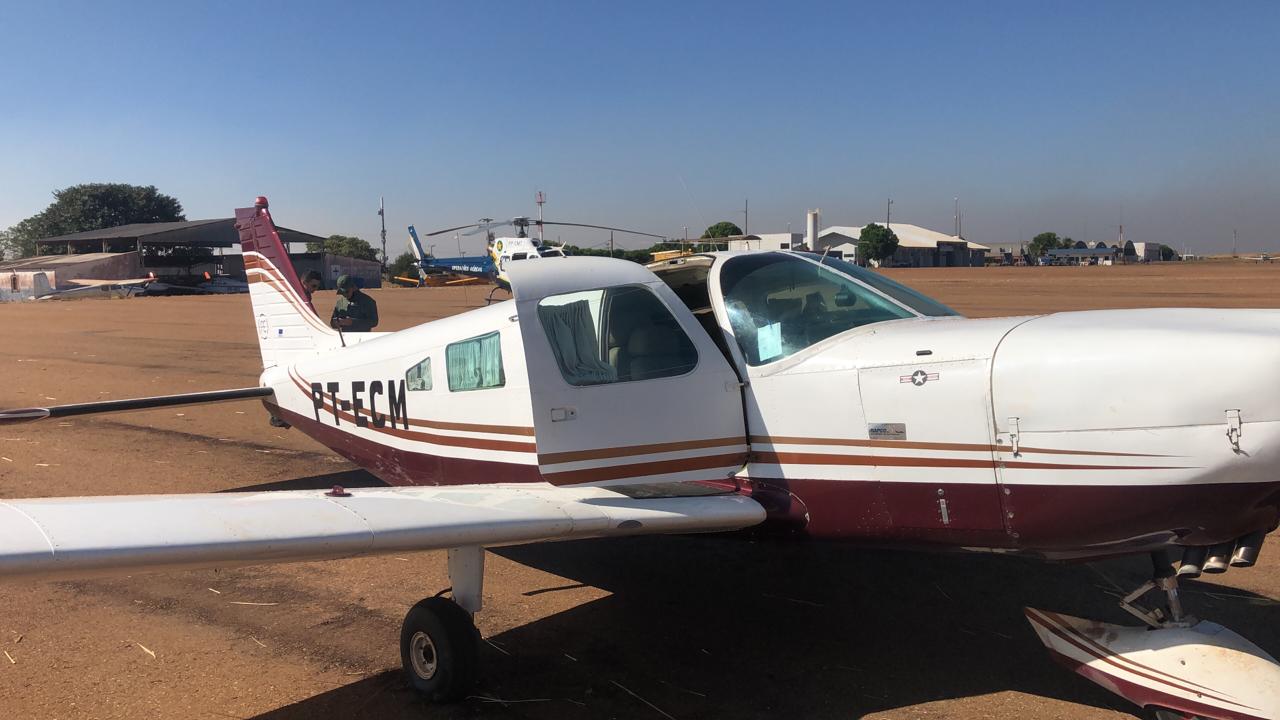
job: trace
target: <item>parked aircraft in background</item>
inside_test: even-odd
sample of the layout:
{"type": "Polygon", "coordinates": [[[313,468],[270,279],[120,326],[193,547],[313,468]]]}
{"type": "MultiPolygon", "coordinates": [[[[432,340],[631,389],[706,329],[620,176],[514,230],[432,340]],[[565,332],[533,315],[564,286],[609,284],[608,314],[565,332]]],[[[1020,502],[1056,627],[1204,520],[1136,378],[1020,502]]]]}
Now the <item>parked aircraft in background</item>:
{"type": "Polygon", "coordinates": [[[579,223],[546,221],[520,216],[504,222],[498,222],[485,218],[476,223],[444,229],[425,234],[424,238],[454,233],[467,236],[483,233],[487,239],[485,256],[436,258],[424,250],[415,228],[409,225],[409,247],[418,262],[420,275],[424,280],[426,271],[432,268],[441,269],[460,274],[478,276],[493,282],[501,289],[511,290],[508,272],[510,264],[521,260],[565,257],[564,247],[545,244],[528,234],[528,228],[550,225],[597,229],[664,239],[664,236],[619,228],[579,223]],[[493,230],[507,226],[516,228],[516,236],[496,236],[493,230]]]}
{"type": "Polygon", "coordinates": [[[154,273],[144,278],[116,280],[100,280],[79,278],[69,281],[70,287],[59,289],[51,288],[46,273],[37,273],[34,277],[34,288],[30,299],[37,300],[84,299],[95,298],[117,298],[128,297],[139,294],[156,281],[154,273]]]}
{"type": "Polygon", "coordinates": [[[1265,262],[1269,263],[1273,261],[1274,257],[1270,253],[1264,252],[1257,256],[1253,256],[1244,258],[1245,259],[1254,261],[1260,263],[1265,262]]]}
{"type": "Polygon", "coordinates": [[[792,252],[716,252],[643,266],[609,258],[568,258],[552,263],[511,263],[507,270],[515,299],[393,333],[340,333],[309,309],[261,197],[254,207],[236,210],[264,369],[259,387],[200,394],[8,411],[0,423],[259,396],[273,417],[307,434],[397,488],[0,501],[0,576],[46,578],[332,558],[446,548],[453,597],[429,596],[408,612],[401,636],[401,658],[408,681],[431,700],[457,699],[475,676],[485,547],[571,538],[752,529],[808,540],[1075,559],[1143,553],[1153,558],[1153,578],[1120,603],[1144,624],[1125,628],[1029,607],[1025,615],[1054,656],[1084,676],[1166,718],[1280,718],[1280,667],[1269,655],[1230,630],[1183,612],[1176,579],[1251,565],[1280,518],[1280,310],[1115,310],[969,320],[911,289],[838,259],[792,252]],[[1173,392],[1134,382],[1128,368],[1157,365],[1195,381],[1173,392]],[[1153,589],[1165,596],[1155,609],[1138,604],[1153,589]]]}

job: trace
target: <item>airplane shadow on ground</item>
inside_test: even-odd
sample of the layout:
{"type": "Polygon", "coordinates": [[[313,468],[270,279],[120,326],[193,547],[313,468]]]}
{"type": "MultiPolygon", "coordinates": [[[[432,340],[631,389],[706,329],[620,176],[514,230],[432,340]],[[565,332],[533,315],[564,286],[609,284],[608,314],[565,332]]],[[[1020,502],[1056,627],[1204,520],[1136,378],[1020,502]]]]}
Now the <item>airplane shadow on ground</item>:
{"type": "MultiPolygon", "coordinates": [[[[612,592],[611,596],[494,636],[482,648],[481,680],[475,695],[506,702],[474,698],[454,706],[428,707],[407,690],[396,672],[383,673],[259,716],[260,720],[310,720],[315,717],[442,718],[500,717],[541,718],[647,717],[704,718],[846,718],[938,700],[1012,691],[1061,699],[1084,705],[1136,713],[1137,709],[1053,663],[1023,617],[1022,606],[1028,605],[1124,624],[1135,623],[1116,606],[1117,584],[1128,591],[1150,576],[1145,557],[1093,564],[1054,565],[994,556],[918,554],[852,547],[726,537],[648,537],[535,545],[497,550],[503,557],[612,592]]],[[[1189,609],[1237,630],[1273,654],[1280,646],[1275,602],[1238,590],[1190,582],[1182,584],[1189,609]]]]}
{"type": "Polygon", "coordinates": [[[327,490],[338,484],[346,488],[385,487],[386,483],[361,468],[342,471],[280,481],[246,486],[224,490],[219,492],[253,492],[291,490],[327,490]]]}

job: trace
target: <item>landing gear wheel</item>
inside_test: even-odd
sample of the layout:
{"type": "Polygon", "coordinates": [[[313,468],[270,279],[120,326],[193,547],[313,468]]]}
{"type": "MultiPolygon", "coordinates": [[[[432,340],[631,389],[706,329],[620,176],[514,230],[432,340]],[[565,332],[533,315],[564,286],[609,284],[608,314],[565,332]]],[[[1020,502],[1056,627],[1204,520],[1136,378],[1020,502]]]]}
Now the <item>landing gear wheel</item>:
{"type": "Polygon", "coordinates": [[[473,685],[477,675],[479,634],[469,613],[451,600],[441,597],[431,597],[418,602],[406,615],[402,627],[400,645],[403,670],[408,683],[430,702],[448,702],[461,699],[473,685]]]}

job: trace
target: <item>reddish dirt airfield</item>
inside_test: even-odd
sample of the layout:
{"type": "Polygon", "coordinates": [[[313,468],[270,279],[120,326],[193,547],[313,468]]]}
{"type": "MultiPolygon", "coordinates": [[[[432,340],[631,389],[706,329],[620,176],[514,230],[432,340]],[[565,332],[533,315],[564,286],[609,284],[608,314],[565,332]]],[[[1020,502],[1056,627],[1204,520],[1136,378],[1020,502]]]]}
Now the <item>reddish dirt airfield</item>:
{"type": "MultiPolygon", "coordinates": [[[[218,571],[199,571],[77,582],[0,583],[0,718],[568,718],[878,718],[1132,718],[1134,708],[1053,664],[1020,614],[1024,604],[1124,623],[1127,617],[1115,607],[1116,587],[1134,588],[1148,573],[1144,558],[1062,566],[982,556],[936,556],[860,548],[698,537],[661,537],[541,545],[490,552],[481,628],[483,670],[474,698],[445,708],[424,706],[399,681],[398,632],[406,608],[448,586],[442,553],[218,571]]],[[[295,431],[271,428],[259,403],[245,402],[0,428],[0,497],[196,492],[376,484],[375,480],[295,431]]],[[[32,406],[256,385],[260,364],[248,296],[0,304],[0,407],[32,406]]],[[[889,273],[974,317],[1116,307],[1185,306],[1280,308],[1280,264],[1208,262],[1135,267],[926,269],[889,273]]],[[[1232,627],[1276,656],[1280,654],[1280,550],[1272,541],[1257,567],[1182,585],[1190,611],[1232,627]]],[[[482,306],[488,287],[375,291],[386,331],[482,306]]],[[[1174,392],[1186,378],[1161,378],[1159,368],[1134,368],[1174,392]]]]}

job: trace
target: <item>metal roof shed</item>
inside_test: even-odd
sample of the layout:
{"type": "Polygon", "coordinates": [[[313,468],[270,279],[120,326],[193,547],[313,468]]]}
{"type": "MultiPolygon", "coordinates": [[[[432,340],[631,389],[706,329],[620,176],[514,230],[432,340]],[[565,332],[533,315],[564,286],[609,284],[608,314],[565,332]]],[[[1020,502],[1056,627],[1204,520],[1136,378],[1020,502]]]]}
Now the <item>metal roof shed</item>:
{"type": "MultiPolygon", "coordinates": [[[[144,245],[174,247],[232,248],[239,242],[233,218],[160,223],[138,223],[36,240],[37,253],[41,254],[50,247],[66,246],[66,254],[140,250],[144,245]]],[[[287,244],[323,241],[322,237],[277,226],[282,241],[287,244]]]]}

